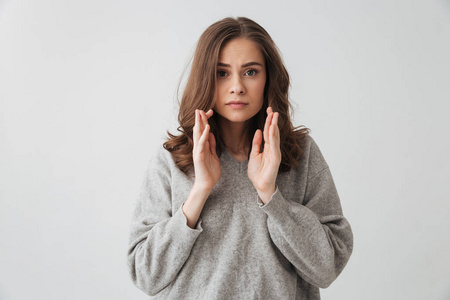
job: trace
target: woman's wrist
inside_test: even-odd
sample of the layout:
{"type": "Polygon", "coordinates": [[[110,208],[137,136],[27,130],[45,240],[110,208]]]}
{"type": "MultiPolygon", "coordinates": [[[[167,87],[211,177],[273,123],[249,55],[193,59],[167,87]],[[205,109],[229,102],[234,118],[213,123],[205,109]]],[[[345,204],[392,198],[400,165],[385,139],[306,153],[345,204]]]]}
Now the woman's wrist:
{"type": "Polygon", "coordinates": [[[198,182],[194,182],[194,184],[192,188],[191,192],[193,191],[197,193],[195,194],[202,195],[206,195],[206,198],[211,193],[212,189],[213,188],[199,183],[198,182]]]}
{"type": "Polygon", "coordinates": [[[202,189],[195,186],[192,188],[187,200],[185,202],[182,207],[183,214],[184,214],[187,220],[187,225],[191,228],[195,228],[204,205],[210,193],[207,189],[202,189]]]}
{"type": "Polygon", "coordinates": [[[262,202],[265,204],[270,201],[271,198],[274,193],[275,193],[276,189],[276,185],[274,185],[269,188],[264,190],[257,190],[258,195],[262,202]]]}

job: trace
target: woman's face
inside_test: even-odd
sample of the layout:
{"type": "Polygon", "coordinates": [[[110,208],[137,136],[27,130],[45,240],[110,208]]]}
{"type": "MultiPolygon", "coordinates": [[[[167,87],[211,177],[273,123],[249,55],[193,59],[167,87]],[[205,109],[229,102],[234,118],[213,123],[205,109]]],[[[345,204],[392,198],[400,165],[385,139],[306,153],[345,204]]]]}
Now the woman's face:
{"type": "Polygon", "coordinates": [[[227,120],[231,122],[243,122],[247,121],[257,114],[263,105],[264,91],[266,80],[266,73],[264,56],[256,43],[250,40],[242,38],[239,38],[228,41],[219,52],[216,93],[216,102],[214,107],[214,111],[227,120]]]}

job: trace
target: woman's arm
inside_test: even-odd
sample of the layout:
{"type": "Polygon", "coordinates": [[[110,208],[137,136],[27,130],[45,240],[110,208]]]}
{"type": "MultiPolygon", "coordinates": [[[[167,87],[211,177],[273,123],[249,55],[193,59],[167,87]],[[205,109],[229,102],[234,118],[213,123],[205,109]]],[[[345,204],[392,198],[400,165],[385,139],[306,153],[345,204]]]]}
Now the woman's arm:
{"type": "Polygon", "coordinates": [[[147,169],[145,179],[133,213],[128,250],[128,264],[131,277],[137,287],[149,295],[155,295],[165,288],[175,277],[189,256],[192,248],[198,236],[202,232],[201,221],[194,230],[187,226],[187,220],[180,207],[172,215],[171,182],[170,166],[167,161],[170,157],[162,149],[150,163],[147,169]]]}
{"type": "Polygon", "coordinates": [[[220,178],[220,164],[215,151],[215,138],[209,131],[207,120],[212,114],[212,110],[206,114],[202,111],[196,111],[196,124],[194,128],[194,147],[193,154],[195,173],[195,183],[186,201],[172,215],[172,188],[172,183],[171,169],[176,168],[169,153],[162,149],[148,166],[144,182],[133,213],[128,252],[128,264],[132,280],[137,287],[149,295],[155,295],[159,293],[173,281],[188,258],[195,241],[202,231],[200,216],[204,204],[212,188],[220,178]]]}
{"type": "Polygon", "coordinates": [[[275,245],[293,265],[300,276],[311,284],[323,288],[328,287],[339,275],[347,263],[351,255],[353,247],[353,236],[350,224],[343,215],[339,198],[328,166],[308,180],[304,203],[302,204],[285,199],[278,188],[267,204],[261,203],[261,208],[268,216],[267,224],[270,235],[275,245]]]}
{"type": "MultiPolygon", "coordinates": [[[[268,229],[274,243],[295,268],[298,274],[309,283],[322,288],[328,287],[336,278],[344,268],[352,252],[353,246],[353,237],[350,225],[343,215],[338,195],[329,169],[318,147],[312,139],[309,151],[309,164],[314,157],[314,168],[309,165],[316,173],[308,175],[307,187],[303,204],[286,200],[275,184],[281,159],[279,130],[277,124],[278,116],[269,106],[264,132],[257,131],[254,138],[249,162],[248,175],[257,191],[261,208],[268,216],[268,229]],[[259,151],[263,137],[265,142],[263,152],[259,151]]],[[[289,185],[295,188],[295,184],[289,185]]]]}

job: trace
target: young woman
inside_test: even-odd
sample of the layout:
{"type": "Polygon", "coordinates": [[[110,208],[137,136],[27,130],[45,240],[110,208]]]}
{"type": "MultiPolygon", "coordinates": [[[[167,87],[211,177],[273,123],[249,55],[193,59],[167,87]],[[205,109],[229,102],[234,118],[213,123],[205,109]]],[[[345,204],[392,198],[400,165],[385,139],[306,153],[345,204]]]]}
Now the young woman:
{"type": "Polygon", "coordinates": [[[328,166],[307,128],[293,127],[290,118],[290,104],[288,100],[289,77],[276,46],[267,32],[255,22],[246,18],[226,18],[211,25],[201,36],[196,49],[190,75],[180,102],[178,135],[169,134],[169,138],[151,162],[133,215],[128,256],[131,277],[136,286],[155,299],[320,299],[319,288],[327,288],[343,270],[352,252],[353,237],[350,225],[343,215],[339,198],[328,166]]]}

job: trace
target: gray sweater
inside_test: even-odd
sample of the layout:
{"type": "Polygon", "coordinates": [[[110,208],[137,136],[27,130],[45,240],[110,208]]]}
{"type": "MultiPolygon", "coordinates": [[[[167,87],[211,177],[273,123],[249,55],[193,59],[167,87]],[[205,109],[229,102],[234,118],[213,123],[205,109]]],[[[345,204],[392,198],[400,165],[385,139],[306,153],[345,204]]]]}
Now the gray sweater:
{"type": "Polygon", "coordinates": [[[278,188],[268,203],[263,205],[247,175],[248,161],[239,162],[225,149],[220,157],[222,175],[206,202],[195,229],[188,227],[181,206],[187,198],[194,183],[192,174],[185,174],[177,168],[169,152],[161,148],[149,164],[140,195],[137,200],[132,220],[128,254],[128,263],[131,277],[136,286],[154,299],[301,299],[320,299],[319,288],[327,288],[343,270],[352,252],[353,238],[351,227],[343,214],[338,194],[328,166],[315,142],[309,135],[302,140],[303,155],[299,168],[279,174],[276,183],[278,188]]]}

